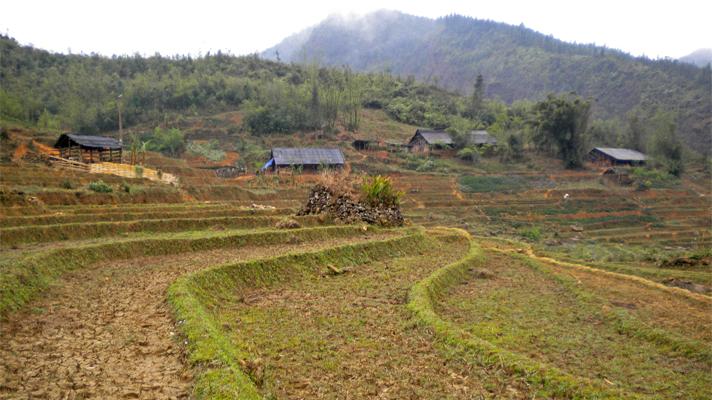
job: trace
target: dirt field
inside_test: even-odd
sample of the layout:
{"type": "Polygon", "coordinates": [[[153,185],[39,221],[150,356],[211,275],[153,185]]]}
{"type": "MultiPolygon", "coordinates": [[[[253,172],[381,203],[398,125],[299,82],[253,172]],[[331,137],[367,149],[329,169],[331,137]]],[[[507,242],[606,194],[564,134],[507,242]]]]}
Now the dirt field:
{"type": "Polygon", "coordinates": [[[442,243],[434,248],[426,248],[417,256],[398,257],[387,261],[357,266],[338,276],[309,276],[304,280],[266,290],[262,289],[241,293],[234,302],[221,305],[218,318],[222,325],[230,329],[236,343],[244,343],[254,357],[260,359],[263,373],[258,376],[262,393],[268,398],[296,399],[300,398],[405,399],[435,398],[464,399],[495,396],[525,397],[526,388],[517,385],[512,378],[499,380],[485,370],[442,351],[427,331],[410,325],[411,318],[404,306],[410,286],[439,267],[462,256],[467,244],[461,241],[457,243],[442,243]]]}
{"type": "MultiPolygon", "coordinates": [[[[69,274],[39,301],[33,303],[29,311],[12,315],[0,328],[0,357],[3,361],[0,371],[0,393],[3,398],[188,398],[192,388],[191,371],[182,360],[184,353],[181,347],[179,327],[175,326],[164,295],[168,285],[183,274],[215,264],[270,256],[291,251],[329,247],[341,243],[364,240],[358,237],[313,243],[243,248],[192,253],[176,256],[138,258],[95,265],[69,274]]],[[[387,236],[372,235],[369,240],[387,236]]]]}

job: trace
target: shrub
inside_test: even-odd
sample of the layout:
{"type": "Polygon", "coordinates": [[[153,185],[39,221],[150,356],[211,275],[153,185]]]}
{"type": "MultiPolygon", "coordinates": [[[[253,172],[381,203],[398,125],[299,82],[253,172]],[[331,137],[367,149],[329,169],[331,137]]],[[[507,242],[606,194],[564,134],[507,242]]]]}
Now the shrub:
{"type": "Polygon", "coordinates": [[[400,200],[403,195],[403,192],[395,190],[390,179],[390,178],[379,175],[370,178],[366,178],[361,188],[363,201],[372,206],[387,206],[385,207],[397,206],[400,204],[400,200]]]}
{"type": "Polygon", "coordinates": [[[523,237],[532,241],[539,241],[541,238],[542,233],[539,227],[533,227],[529,228],[520,230],[519,234],[523,237]]]}
{"type": "Polygon", "coordinates": [[[89,190],[99,193],[111,193],[113,190],[109,185],[100,180],[92,182],[88,185],[89,190]]]}
{"type": "Polygon", "coordinates": [[[170,156],[176,157],[182,153],[185,147],[185,140],[184,135],[178,128],[164,129],[156,127],[150,141],[147,144],[147,149],[153,151],[157,151],[170,156]]]}
{"type": "Polygon", "coordinates": [[[480,154],[476,148],[468,146],[462,149],[457,152],[457,157],[465,161],[469,161],[473,163],[479,162],[480,154]]]}
{"type": "Polygon", "coordinates": [[[126,182],[125,181],[121,183],[120,188],[122,192],[129,193],[129,194],[133,192],[134,191],[133,187],[126,182]]]}
{"type": "Polygon", "coordinates": [[[138,165],[137,164],[134,168],[134,171],[137,178],[141,178],[143,175],[144,170],[142,166],[138,165]]]}
{"type": "Polygon", "coordinates": [[[60,186],[64,189],[75,189],[74,184],[70,183],[72,182],[67,179],[64,179],[61,184],[60,186]]]}

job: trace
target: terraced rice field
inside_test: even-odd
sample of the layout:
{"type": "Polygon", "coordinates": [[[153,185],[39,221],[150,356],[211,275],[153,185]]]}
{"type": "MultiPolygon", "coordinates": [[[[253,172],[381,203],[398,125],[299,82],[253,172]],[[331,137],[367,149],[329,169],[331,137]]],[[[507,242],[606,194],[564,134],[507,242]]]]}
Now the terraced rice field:
{"type": "Polygon", "coordinates": [[[581,264],[544,258],[541,249],[518,243],[470,237],[466,232],[435,225],[460,226],[477,233],[516,223],[557,227],[563,240],[602,241],[616,236],[634,242],[642,232],[653,232],[656,243],[669,240],[654,229],[683,238],[686,231],[702,231],[707,201],[683,190],[614,198],[592,189],[569,190],[571,201],[563,202],[562,193],[552,189],[470,194],[462,192],[456,178],[433,175],[399,175],[396,182],[407,194],[405,208],[417,225],[396,229],[334,225],[318,217],[297,218],[301,229],[276,229],[276,222],[293,212],[307,189],[297,186],[280,189],[249,189],[241,187],[196,188],[193,197],[225,196],[218,202],[115,204],[23,206],[2,208],[0,233],[0,398],[394,398],[704,398],[711,391],[711,297],[655,283],[672,275],[710,283],[709,270],[664,270],[629,263],[581,264]],[[583,233],[571,234],[570,224],[584,225],[583,233]],[[253,202],[277,207],[249,207],[253,202]]]}

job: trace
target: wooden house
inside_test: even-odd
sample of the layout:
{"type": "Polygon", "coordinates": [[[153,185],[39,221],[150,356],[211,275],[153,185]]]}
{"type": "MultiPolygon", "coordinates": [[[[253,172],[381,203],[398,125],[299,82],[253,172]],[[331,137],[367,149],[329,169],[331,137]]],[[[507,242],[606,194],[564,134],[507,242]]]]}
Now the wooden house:
{"type": "Polygon", "coordinates": [[[113,138],[99,136],[95,136],[72,134],[62,134],[58,139],[54,146],[59,150],[60,157],[71,160],[86,163],[107,162],[122,163],[122,146],[120,142],[113,138]]]}
{"type": "Polygon", "coordinates": [[[271,152],[270,159],[259,171],[265,171],[270,170],[276,172],[286,169],[291,170],[298,169],[305,172],[314,172],[318,171],[320,167],[327,168],[343,168],[345,161],[344,156],[340,149],[336,148],[273,148],[271,152]]]}
{"type": "Polygon", "coordinates": [[[435,149],[442,149],[451,148],[453,145],[452,137],[447,132],[441,131],[422,129],[418,129],[410,140],[408,146],[411,152],[429,152],[435,149]]]}
{"type": "Polygon", "coordinates": [[[644,154],[635,150],[620,148],[610,148],[596,147],[589,152],[589,159],[593,162],[600,165],[609,166],[632,165],[639,165],[643,164],[647,161],[648,157],[644,154]]]}

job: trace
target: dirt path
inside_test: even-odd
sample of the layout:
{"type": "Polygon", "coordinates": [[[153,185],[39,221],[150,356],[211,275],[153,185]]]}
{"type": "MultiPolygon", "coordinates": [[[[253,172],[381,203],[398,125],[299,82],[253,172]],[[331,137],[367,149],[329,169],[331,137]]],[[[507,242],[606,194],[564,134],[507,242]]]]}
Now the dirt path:
{"type": "MultiPolygon", "coordinates": [[[[208,251],[165,257],[146,257],[92,266],[69,274],[42,299],[34,303],[27,312],[14,314],[0,326],[0,398],[65,398],[70,399],[93,398],[189,398],[192,375],[182,360],[183,354],[165,295],[167,287],[180,275],[215,264],[271,256],[289,251],[317,248],[313,245],[302,245],[284,245],[208,251]]],[[[359,237],[319,242],[319,248],[363,240],[359,237]]],[[[371,235],[368,239],[376,239],[379,235],[371,235]]]]}

